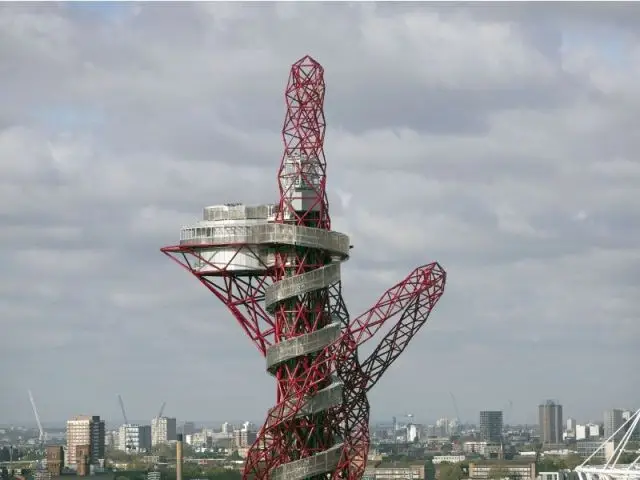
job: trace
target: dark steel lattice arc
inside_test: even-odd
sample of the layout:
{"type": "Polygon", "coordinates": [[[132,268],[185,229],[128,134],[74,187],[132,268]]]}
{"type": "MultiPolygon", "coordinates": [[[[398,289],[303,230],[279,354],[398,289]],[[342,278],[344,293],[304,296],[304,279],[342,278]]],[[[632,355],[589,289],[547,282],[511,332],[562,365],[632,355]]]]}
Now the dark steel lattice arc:
{"type": "Polygon", "coordinates": [[[292,65],[285,94],[286,114],[282,132],[284,151],[278,172],[279,200],[275,205],[248,206],[233,204],[205,207],[203,222],[183,228],[179,245],[163,248],[163,252],[190,272],[225,304],[264,357],[266,370],[277,382],[276,400],[247,455],[243,478],[256,480],[361,479],[364,473],[369,446],[369,405],[367,394],[424,324],[444,291],[446,274],[439,264],[431,263],[417,268],[403,280],[383,294],[374,306],[352,321],[343,298],[340,271],[350,252],[349,237],[332,230],[326,187],[326,162],[323,147],[326,127],[323,106],[325,93],[324,70],[312,57],[306,56],[292,65]],[[367,359],[360,361],[357,348],[377,334],[382,325],[395,322],[367,359]]]}

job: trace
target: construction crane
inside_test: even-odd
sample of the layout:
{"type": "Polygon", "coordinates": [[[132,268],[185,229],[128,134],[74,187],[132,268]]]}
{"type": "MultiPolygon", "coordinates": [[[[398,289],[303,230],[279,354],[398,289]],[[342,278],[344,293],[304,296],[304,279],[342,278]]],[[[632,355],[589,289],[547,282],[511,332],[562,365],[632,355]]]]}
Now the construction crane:
{"type": "Polygon", "coordinates": [[[28,393],[30,401],[34,414],[37,424],[39,431],[39,448],[42,449],[46,441],[46,435],[43,429],[39,415],[37,409],[34,398],[30,389],[28,393]]]}
{"type": "Polygon", "coordinates": [[[159,420],[162,416],[166,405],[166,402],[163,402],[160,409],[158,414],[157,417],[159,420]]]}
{"type": "Polygon", "coordinates": [[[451,397],[452,401],[456,416],[456,420],[460,423],[461,421],[457,404],[455,397],[452,392],[449,392],[451,397]]]}
{"type": "Polygon", "coordinates": [[[128,452],[133,448],[133,445],[129,443],[128,432],[127,425],[128,427],[129,423],[126,413],[124,403],[120,394],[118,394],[119,403],[123,417],[125,426],[123,432],[121,429],[121,435],[124,435],[125,450],[128,452]]]}
{"type": "Polygon", "coordinates": [[[120,394],[118,394],[118,397],[119,403],[123,417],[124,421],[124,424],[127,425],[129,424],[126,414],[125,407],[122,398],[120,394]]]}

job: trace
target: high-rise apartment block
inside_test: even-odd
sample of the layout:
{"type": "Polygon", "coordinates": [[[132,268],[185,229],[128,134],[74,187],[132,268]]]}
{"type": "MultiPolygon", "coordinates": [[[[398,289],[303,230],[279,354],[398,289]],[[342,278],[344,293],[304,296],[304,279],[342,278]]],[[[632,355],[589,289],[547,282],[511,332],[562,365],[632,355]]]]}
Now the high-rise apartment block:
{"type": "Polygon", "coordinates": [[[196,427],[194,422],[185,422],[182,427],[182,434],[185,435],[191,435],[196,432],[196,427]]]}
{"type": "Polygon", "coordinates": [[[165,444],[176,440],[177,431],[175,418],[161,417],[152,418],[151,428],[152,444],[153,446],[161,444],[165,444]]]}
{"type": "Polygon", "coordinates": [[[236,448],[246,448],[252,445],[255,441],[257,437],[257,431],[254,425],[250,422],[244,422],[242,429],[234,430],[233,434],[234,438],[234,444],[236,448]]]}
{"type": "Polygon", "coordinates": [[[480,427],[479,425],[481,439],[484,441],[494,443],[500,443],[502,439],[503,421],[503,411],[481,411],[480,414],[480,427]]]}
{"type": "MultiPolygon", "coordinates": [[[[623,410],[622,416],[623,422],[627,423],[624,429],[625,432],[631,429],[632,425],[632,422],[628,422],[630,420],[634,413],[634,411],[630,410],[623,410]]],[[[631,434],[630,440],[635,441],[640,441],[640,425],[638,425],[631,434]]]]}
{"type": "Polygon", "coordinates": [[[563,442],[563,416],[562,405],[552,400],[548,400],[543,404],[539,405],[539,417],[540,441],[544,444],[559,444],[563,442]]]}
{"type": "Polygon", "coordinates": [[[76,452],[78,446],[89,446],[89,450],[88,461],[92,464],[98,464],[99,460],[105,458],[105,422],[98,416],[77,416],[67,421],[66,435],[67,437],[67,453],[66,464],[73,468],[77,463],[76,452]]]}
{"type": "MultiPolygon", "coordinates": [[[[625,420],[623,416],[624,411],[620,409],[613,409],[604,412],[604,435],[607,439],[611,437],[624,424],[625,420]]],[[[618,432],[613,440],[619,440],[625,433],[622,429],[618,432]]]]}
{"type": "Polygon", "coordinates": [[[147,425],[141,425],[127,424],[120,426],[118,434],[118,449],[130,453],[139,453],[150,452],[152,440],[151,426],[147,425]]]}

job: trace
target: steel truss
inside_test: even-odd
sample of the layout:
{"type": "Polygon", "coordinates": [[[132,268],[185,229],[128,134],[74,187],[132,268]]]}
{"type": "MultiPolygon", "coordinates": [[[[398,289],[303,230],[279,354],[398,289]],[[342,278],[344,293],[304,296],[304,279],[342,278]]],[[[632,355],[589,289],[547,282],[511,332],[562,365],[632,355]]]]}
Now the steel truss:
{"type": "Polygon", "coordinates": [[[640,480],[640,451],[635,451],[636,456],[631,463],[619,463],[622,454],[626,452],[629,440],[637,436],[640,431],[640,408],[632,415],[579,466],[574,468],[581,480],[640,480]],[[604,451],[605,455],[609,457],[604,465],[596,465],[590,464],[595,456],[604,451]],[[616,446],[614,442],[614,447],[612,452],[607,455],[606,449],[616,438],[620,438],[616,446]]]}
{"type": "Polygon", "coordinates": [[[323,107],[325,88],[323,67],[307,55],[292,66],[285,95],[287,111],[282,133],[285,147],[279,171],[279,202],[276,206],[211,208],[199,226],[183,228],[180,245],[162,248],[163,252],[190,272],[224,303],[265,358],[267,371],[276,379],[277,389],[276,401],[248,454],[244,471],[244,479],[361,479],[364,473],[369,446],[369,406],[367,394],[425,323],[444,291],[446,273],[438,263],[430,263],[417,268],[403,280],[383,294],[373,307],[354,319],[350,318],[342,293],[340,265],[349,258],[350,247],[347,235],[332,231],[326,187],[326,162],[323,149],[325,130],[323,107]],[[361,362],[357,350],[383,327],[394,323],[368,358],[361,362]],[[245,223],[229,224],[244,219],[245,223]]]}

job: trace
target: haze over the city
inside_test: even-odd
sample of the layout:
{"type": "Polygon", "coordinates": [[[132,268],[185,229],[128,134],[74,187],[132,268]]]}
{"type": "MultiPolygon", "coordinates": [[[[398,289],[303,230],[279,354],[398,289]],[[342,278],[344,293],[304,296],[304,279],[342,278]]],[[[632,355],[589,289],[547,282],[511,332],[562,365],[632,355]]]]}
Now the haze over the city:
{"type": "Polygon", "coordinates": [[[263,419],[275,396],[275,380],[265,372],[265,362],[224,307],[201,284],[159,252],[160,247],[178,242],[180,227],[200,219],[203,206],[230,202],[263,203],[276,201],[285,87],[291,63],[308,53],[325,66],[326,92],[328,187],[333,229],[349,234],[354,247],[341,272],[349,311],[356,316],[418,265],[438,260],[448,272],[446,292],[427,324],[370,395],[373,420],[409,413],[426,420],[456,415],[449,392],[455,395],[462,420],[477,420],[478,410],[508,410],[506,421],[537,423],[537,404],[555,398],[573,418],[601,420],[603,409],[637,406],[640,392],[636,369],[639,358],[640,167],[635,126],[640,120],[640,10],[634,4],[480,4],[476,5],[332,3],[232,4],[71,4],[5,5],[0,9],[0,127],[1,303],[0,364],[5,365],[0,398],[0,423],[34,422],[27,390],[33,390],[43,422],[60,422],[81,412],[120,422],[117,394],[122,395],[131,419],[151,419],[165,400],[168,414],[184,420],[263,419]]]}

